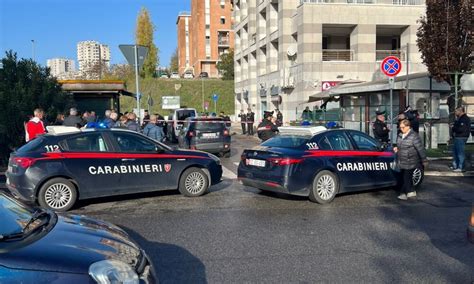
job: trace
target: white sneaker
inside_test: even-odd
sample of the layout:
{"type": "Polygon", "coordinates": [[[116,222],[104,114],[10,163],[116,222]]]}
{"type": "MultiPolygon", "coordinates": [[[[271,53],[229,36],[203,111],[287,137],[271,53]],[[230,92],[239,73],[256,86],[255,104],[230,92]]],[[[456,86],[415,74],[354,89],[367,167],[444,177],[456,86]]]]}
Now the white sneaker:
{"type": "Polygon", "coordinates": [[[398,199],[403,200],[407,200],[407,195],[405,194],[400,194],[398,197],[398,199]]]}
{"type": "Polygon", "coordinates": [[[455,169],[454,168],[453,172],[463,172],[463,170],[459,168],[455,169]]]}
{"type": "Polygon", "coordinates": [[[416,197],[416,191],[411,192],[407,193],[407,195],[406,195],[408,198],[412,197],[416,197]]]}

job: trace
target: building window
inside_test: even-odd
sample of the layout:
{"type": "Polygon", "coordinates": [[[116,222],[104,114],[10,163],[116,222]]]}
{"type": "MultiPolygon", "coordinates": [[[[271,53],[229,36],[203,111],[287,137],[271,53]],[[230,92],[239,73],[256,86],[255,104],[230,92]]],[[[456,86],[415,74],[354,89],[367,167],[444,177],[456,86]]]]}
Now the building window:
{"type": "Polygon", "coordinates": [[[224,25],[226,21],[225,19],[226,18],[222,16],[220,19],[220,23],[223,25],[224,25]]]}

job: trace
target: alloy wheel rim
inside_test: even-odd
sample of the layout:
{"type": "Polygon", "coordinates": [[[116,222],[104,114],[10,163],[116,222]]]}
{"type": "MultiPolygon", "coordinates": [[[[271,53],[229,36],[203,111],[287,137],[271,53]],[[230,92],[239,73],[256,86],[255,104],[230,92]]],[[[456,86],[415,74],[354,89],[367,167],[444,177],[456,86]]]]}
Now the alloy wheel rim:
{"type": "Polygon", "coordinates": [[[418,185],[421,180],[422,174],[422,173],[420,169],[416,168],[413,173],[412,180],[414,186],[418,185]]]}
{"type": "Polygon", "coordinates": [[[205,183],[205,179],[203,175],[201,173],[197,172],[193,172],[187,176],[185,182],[185,187],[187,191],[193,194],[196,194],[202,191],[204,187],[205,183]]]}
{"type": "Polygon", "coordinates": [[[67,185],[62,183],[57,183],[48,187],[45,192],[45,201],[48,206],[54,209],[61,209],[65,207],[71,202],[72,196],[72,192],[71,188],[67,185]]]}
{"type": "Polygon", "coordinates": [[[322,175],[318,180],[316,185],[316,189],[319,197],[324,200],[329,200],[333,195],[335,191],[335,182],[333,178],[331,176],[327,175],[322,175]]]}

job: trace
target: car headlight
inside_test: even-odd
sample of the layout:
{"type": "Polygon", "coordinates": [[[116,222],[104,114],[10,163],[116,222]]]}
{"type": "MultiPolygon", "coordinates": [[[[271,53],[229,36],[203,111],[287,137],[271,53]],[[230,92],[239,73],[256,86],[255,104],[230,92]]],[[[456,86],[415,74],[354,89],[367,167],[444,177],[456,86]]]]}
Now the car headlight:
{"type": "Polygon", "coordinates": [[[92,264],[89,268],[89,274],[97,283],[104,284],[121,283],[128,284],[132,284],[139,283],[139,278],[137,274],[130,265],[118,260],[104,260],[92,264]]]}

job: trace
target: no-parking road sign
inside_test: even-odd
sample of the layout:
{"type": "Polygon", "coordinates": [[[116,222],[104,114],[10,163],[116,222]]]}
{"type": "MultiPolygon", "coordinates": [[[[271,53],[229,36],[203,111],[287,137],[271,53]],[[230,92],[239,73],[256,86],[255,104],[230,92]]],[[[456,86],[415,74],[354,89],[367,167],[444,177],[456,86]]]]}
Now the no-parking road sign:
{"type": "Polygon", "coordinates": [[[387,56],[382,62],[380,68],[381,70],[386,76],[393,77],[399,74],[401,70],[402,66],[401,62],[398,57],[392,56],[387,56]]]}

